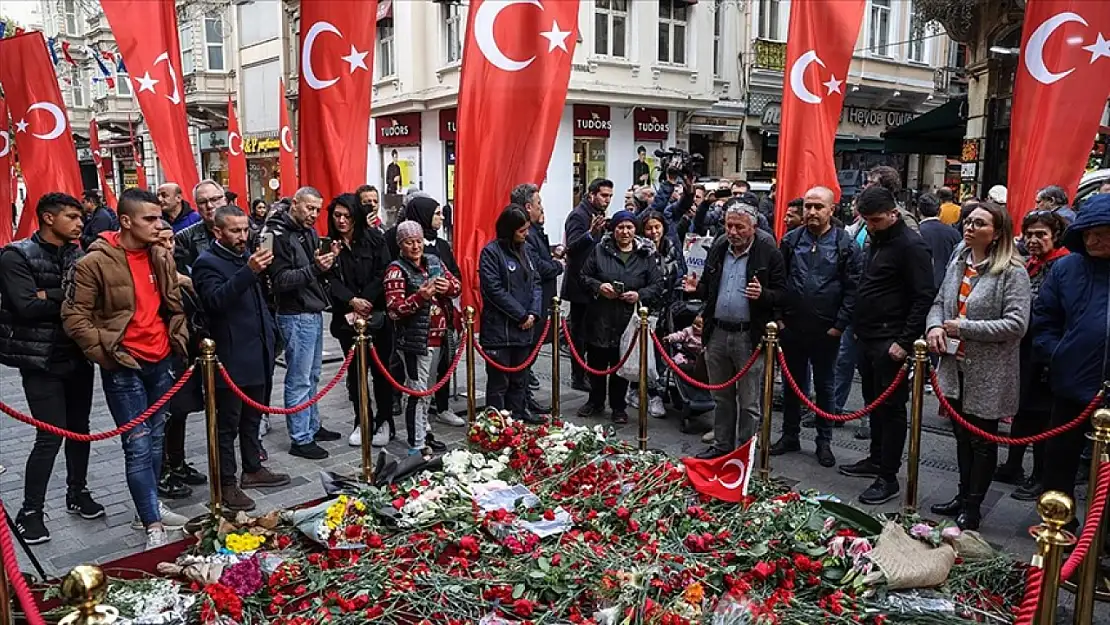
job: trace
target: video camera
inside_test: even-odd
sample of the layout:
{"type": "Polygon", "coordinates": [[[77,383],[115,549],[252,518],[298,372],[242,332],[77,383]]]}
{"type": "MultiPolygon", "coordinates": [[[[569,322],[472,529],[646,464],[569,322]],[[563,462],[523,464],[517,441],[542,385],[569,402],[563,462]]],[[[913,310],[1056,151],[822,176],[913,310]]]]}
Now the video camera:
{"type": "Polygon", "coordinates": [[[678,147],[672,147],[666,150],[658,149],[653,152],[660,162],[658,169],[669,178],[686,177],[696,178],[699,170],[704,163],[704,158],[701,154],[688,152],[678,147]]]}

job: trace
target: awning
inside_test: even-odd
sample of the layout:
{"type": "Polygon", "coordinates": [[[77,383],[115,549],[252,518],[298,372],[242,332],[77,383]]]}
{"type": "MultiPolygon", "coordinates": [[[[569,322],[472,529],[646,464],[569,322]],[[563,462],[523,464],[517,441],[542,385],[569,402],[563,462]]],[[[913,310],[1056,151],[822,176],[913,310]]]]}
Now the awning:
{"type": "MultiPolygon", "coordinates": [[[[882,152],[884,148],[884,143],[882,139],[876,138],[861,137],[854,135],[841,135],[837,134],[834,144],[834,152],[853,152],[857,151],[882,152]]],[[[778,149],[779,139],[779,132],[768,132],[764,138],[764,147],[778,149]]]]}
{"type": "Polygon", "coordinates": [[[377,10],[376,21],[381,22],[383,19],[392,18],[392,8],[393,0],[382,0],[378,5],[377,10]]]}
{"type": "Polygon", "coordinates": [[[963,140],[966,134],[967,118],[967,98],[951,99],[944,104],[902,125],[889,129],[883,133],[886,153],[915,154],[956,155],[961,153],[963,140]]]}

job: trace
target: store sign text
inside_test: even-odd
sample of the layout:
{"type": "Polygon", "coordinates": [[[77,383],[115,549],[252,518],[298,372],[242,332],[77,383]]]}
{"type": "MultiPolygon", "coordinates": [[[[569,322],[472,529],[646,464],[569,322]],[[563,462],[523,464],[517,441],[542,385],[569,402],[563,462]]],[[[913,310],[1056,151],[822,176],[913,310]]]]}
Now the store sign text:
{"type": "Polygon", "coordinates": [[[242,139],[243,152],[249,154],[279,150],[281,146],[279,137],[246,137],[242,139]]]}
{"type": "MultiPolygon", "coordinates": [[[[865,128],[875,127],[885,129],[902,125],[916,118],[918,113],[907,111],[883,110],[849,106],[843,106],[839,120],[841,124],[852,124],[865,128]]],[[[766,105],[761,121],[761,126],[779,126],[781,122],[781,105],[776,103],[766,105]]]]}

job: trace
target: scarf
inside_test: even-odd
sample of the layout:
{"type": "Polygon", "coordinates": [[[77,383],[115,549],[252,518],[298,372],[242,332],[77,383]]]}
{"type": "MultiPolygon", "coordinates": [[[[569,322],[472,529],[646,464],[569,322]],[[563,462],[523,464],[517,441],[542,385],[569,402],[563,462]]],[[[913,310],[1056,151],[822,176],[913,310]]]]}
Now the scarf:
{"type": "Polygon", "coordinates": [[[1042,270],[1054,261],[1069,254],[1069,250],[1064,247],[1055,248],[1049,253],[1042,257],[1031,256],[1026,264],[1027,271],[1030,277],[1035,276],[1042,270]]]}

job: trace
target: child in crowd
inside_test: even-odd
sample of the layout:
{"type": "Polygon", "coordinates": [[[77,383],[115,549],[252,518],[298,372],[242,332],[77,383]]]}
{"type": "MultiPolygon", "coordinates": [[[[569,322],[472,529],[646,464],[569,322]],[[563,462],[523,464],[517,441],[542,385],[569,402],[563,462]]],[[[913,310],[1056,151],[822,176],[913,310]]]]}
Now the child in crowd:
{"type": "Polygon", "coordinates": [[[702,334],[704,323],[702,316],[698,315],[693,321],[691,325],[679,331],[665,336],[662,342],[678,344],[678,350],[673,358],[674,362],[684,370],[693,368],[694,364],[704,348],[702,344],[702,334]]]}

